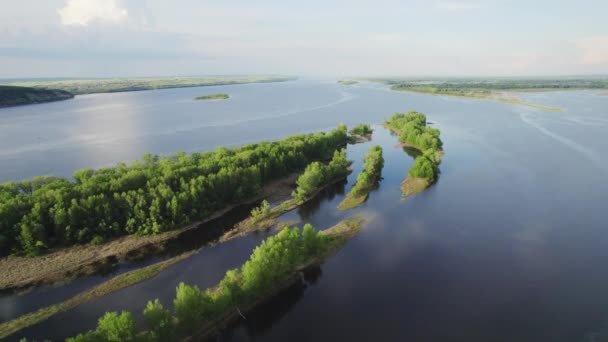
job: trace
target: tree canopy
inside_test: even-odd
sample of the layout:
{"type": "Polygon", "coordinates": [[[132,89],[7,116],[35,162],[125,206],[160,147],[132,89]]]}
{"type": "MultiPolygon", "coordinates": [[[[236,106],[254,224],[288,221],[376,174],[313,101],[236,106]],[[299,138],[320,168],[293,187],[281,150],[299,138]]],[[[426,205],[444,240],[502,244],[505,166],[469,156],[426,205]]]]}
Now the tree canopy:
{"type": "MultiPolygon", "coordinates": [[[[98,169],[85,169],[74,172],[73,181],[49,176],[43,176],[19,182],[11,182],[0,185],[0,253],[22,252],[35,256],[49,247],[88,243],[126,234],[153,234],[167,231],[206,217],[229,204],[237,203],[256,195],[265,183],[303,168],[313,161],[330,159],[337,149],[347,142],[347,128],[343,125],[329,133],[303,134],[291,136],[280,141],[251,144],[229,149],[222,147],[210,152],[186,154],[182,152],[163,157],[147,154],[142,159],[131,164],[120,163],[114,167],[98,169]]],[[[345,154],[343,159],[333,161],[328,168],[327,177],[333,177],[344,168],[338,163],[345,163],[345,154]]]]}

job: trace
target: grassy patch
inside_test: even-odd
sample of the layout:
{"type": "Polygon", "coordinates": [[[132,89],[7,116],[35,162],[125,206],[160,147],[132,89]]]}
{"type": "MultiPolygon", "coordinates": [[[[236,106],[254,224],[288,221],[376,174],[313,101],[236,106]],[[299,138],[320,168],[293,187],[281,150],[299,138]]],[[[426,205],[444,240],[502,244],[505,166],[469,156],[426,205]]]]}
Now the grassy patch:
{"type": "Polygon", "coordinates": [[[413,177],[408,175],[405,180],[401,185],[402,193],[405,197],[410,196],[419,192],[423,191],[433,184],[433,180],[428,178],[421,178],[413,177]]]}
{"type": "Polygon", "coordinates": [[[229,98],[230,96],[227,94],[221,93],[219,94],[213,94],[200,96],[193,98],[196,100],[225,100],[229,98]]]}
{"type": "Polygon", "coordinates": [[[366,193],[359,195],[356,196],[351,193],[350,192],[338,206],[338,209],[343,211],[351,209],[356,207],[360,205],[366,201],[370,193],[366,193]]]}

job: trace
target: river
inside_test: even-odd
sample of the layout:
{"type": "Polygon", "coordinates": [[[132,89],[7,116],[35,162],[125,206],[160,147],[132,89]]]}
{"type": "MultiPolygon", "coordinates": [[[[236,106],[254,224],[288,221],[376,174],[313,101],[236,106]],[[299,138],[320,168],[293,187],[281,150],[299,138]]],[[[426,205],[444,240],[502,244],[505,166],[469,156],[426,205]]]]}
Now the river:
{"type": "MultiPolygon", "coordinates": [[[[497,102],[392,92],[382,85],[363,83],[345,87],[329,81],[300,80],[294,82],[178,89],[78,96],[73,101],[0,109],[0,180],[7,182],[45,173],[69,177],[76,168],[105,166],[135,159],[146,153],[206,150],[222,145],[231,146],[303,132],[327,130],[342,122],[351,125],[361,122],[379,123],[396,111],[421,110],[441,130],[445,153],[439,182],[425,192],[402,200],[399,185],[414,159],[396,145],[397,139],[378,125],[371,143],[348,146],[348,156],[356,162],[349,178],[304,207],[283,216],[280,220],[309,222],[322,230],[355,213],[368,218],[361,234],[319,269],[309,284],[286,293],[239,324],[224,331],[219,340],[242,341],[379,340],[456,341],[591,341],[608,338],[608,269],[602,266],[608,257],[608,212],[604,209],[608,196],[608,161],[607,154],[608,98],[595,96],[596,91],[578,91],[520,94],[525,101],[566,109],[562,114],[497,102]],[[381,144],[386,161],[380,186],[360,208],[341,213],[335,208],[352,185],[371,144],[381,144]],[[228,101],[192,101],[192,97],[209,93],[230,93],[228,101]]],[[[205,249],[173,266],[152,279],[82,305],[10,337],[17,341],[19,337],[60,339],[94,327],[97,317],[105,311],[127,309],[140,314],[148,299],[159,298],[169,308],[180,280],[203,288],[215,284],[227,269],[243,264],[253,248],[270,232],[256,234],[205,249]]],[[[44,303],[56,302],[118,273],[140,265],[133,262],[108,275],[83,279],[57,288],[42,288],[25,295],[0,298],[0,319],[10,319],[44,303]]]]}

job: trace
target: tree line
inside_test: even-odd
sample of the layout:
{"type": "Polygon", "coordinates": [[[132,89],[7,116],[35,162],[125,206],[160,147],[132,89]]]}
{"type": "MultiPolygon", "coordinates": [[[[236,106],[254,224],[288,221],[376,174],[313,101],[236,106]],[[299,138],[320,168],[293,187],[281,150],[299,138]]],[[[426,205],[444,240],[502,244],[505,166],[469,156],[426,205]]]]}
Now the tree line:
{"type": "Polygon", "coordinates": [[[137,331],[134,315],[127,311],[107,313],[99,319],[97,329],[65,340],[69,342],[118,342],[147,341],[170,341],[177,340],[195,333],[205,322],[209,322],[254,301],[267,293],[275,286],[286,279],[299,267],[325,252],[330,247],[329,236],[321,235],[311,224],[306,224],[301,231],[297,228],[285,229],[276,235],[268,238],[255,248],[248,261],[239,269],[229,270],[216,287],[202,291],[197,287],[180,283],[176,289],[176,294],[173,304],[173,311],[166,309],[158,299],[149,301],[143,312],[144,320],[147,330],[142,332],[137,331]]]}
{"type": "Polygon", "coordinates": [[[364,158],[363,170],[357,177],[356,182],[351,191],[352,196],[359,196],[373,187],[379,178],[384,165],[383,152],[382,148],[378,145],[374,145],[368,152],[364,158]]]}
{"type": "MultiPolygon", "coordinates": [[[[90,243],[100,243],[110,238],[127,234],[153,234],[167,231],[204,218],[229,204],[237,203],[255,196],[263,185],[269,181],[302,169],[311,162],[330,159],[335,151],[347,142],[347,126],[341,125],[336,129],[328,133],[302,134],[294,135],[279,141],[249,144],[236,148],[220,148],[210,152],[186,154],[182,152],[163,157],[145,153],[141,161],[136,161],[129,165],[122,163],[110,168],[77,170],[73,175],[73,180],[48,176],[43,176],[19,182],[11,182],[0,185],[0,254],[21,253],[36,255],[51,247],[90,243]]],[[[334,164],[326,170],[319,163],[309,168],[323,169],[322,175],[333,175],[340,167],[334,164]]]]}

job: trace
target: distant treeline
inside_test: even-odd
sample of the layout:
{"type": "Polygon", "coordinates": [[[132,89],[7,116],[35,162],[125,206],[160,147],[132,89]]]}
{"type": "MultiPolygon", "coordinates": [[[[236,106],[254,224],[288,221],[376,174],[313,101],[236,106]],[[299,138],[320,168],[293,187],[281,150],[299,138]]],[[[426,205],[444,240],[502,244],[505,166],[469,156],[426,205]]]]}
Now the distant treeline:
{"type": "Polygon", "coordinates": [[[21,105],[56,101],[69,99],[74,97],[74,95],[64,90],[50,89],[43,89],[27,87],[7,86],[0,85],[0,107],[4,107],[21,105]]]}
{"type": "Polygon", "coordinates": [[[218,76],[216,77],[175,77],[153,78],[126,78],[104,79],[72,79],[50,80],[41,80],[11,83],[10,85],[64,90],[77,94],[135,91],[187,87],[227,85],[254,83],[279,82],[293,80],[296,78],[284,76],[244,76],[240,77],[218,76]]]}
{"type": "Polygon", "coordinates": [[[0,250],[2,254],[24,252],[29,255],[36,255],[50,247],[89,243],[100,243],[108,238],[129,234],[152,234],[167,231],[204,218],[227,205],[241,202],[258,194],[262,185],[269,181],[303,169],[311,162],[319,160],[329,160],[337,149],[347,143],[347,127],[342,125],[328,134],[323,133],[295,135],[279,141],[245,145],[238,148],[219,148],[211,152],[187,154],[179,153],[166,157],[145,154],[142,160],[128,165],[121,163],[114,167],[95,170],[87,169],[76,171],[73,176],[74,181],[49,176],[35,177],[31,180],[0,184],[0,250]]]}
{"type": "Polygon", "coordinates": [[[462,90],[474,90],[478,91],[485,90],[511,90],[515,91],[520,90],[546,90],[589,89],[604,89],[608,88],[608,79],[570,79],[548,80],[520,80],[514,79],[512,80],[461,80],[439,81],[412,81],[386,80],[383,82],[392,85],[392,90],[404,90],[422,88],[432,88],[437,89],[437,92],[448,92],[462,90]]]}
{"type": "Polygon", "coordinates": [[[412,111],[406,114],[402,113],[396,113],[391,116],[390,120],[385,121],[385,125],[395,132],[399,133],[399,141],[405,144],[413,146],[423,152],[422,156],[417,157],[414,163],[407,174],[416,178],[422,178],[434,181],[437,179],[439,172],[439,165],[441,161],[442,147],[442,143],[439,130],[426,126],[426,116],[422,113],[412,111]]]}

